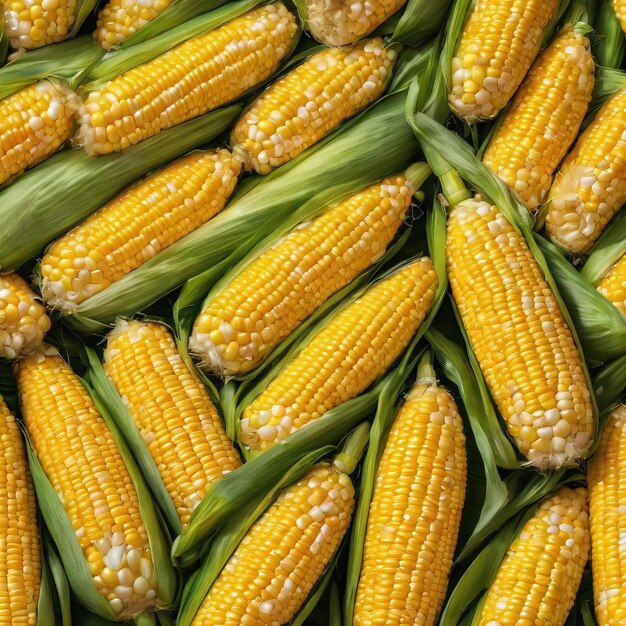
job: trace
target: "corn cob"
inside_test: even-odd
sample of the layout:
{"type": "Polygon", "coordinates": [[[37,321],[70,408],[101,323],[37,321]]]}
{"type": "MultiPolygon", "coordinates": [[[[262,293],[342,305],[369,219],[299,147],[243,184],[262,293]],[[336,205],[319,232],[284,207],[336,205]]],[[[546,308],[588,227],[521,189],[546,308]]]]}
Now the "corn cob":
{"type": "Polygon", "coordinates": [[[626,32],[626,0],[613,0],[613,7],[617,18],[621,26],[625,34],[626,32]]]}
{"type": "Polygon", "coordinates": [[[267,79],[277,69],[280,62],[289,51],[297,32],[296,19],[280,1],[256,9],[206,34],[192,38],[154,59],[122,74],[108,83],[100,90],[91,92],[86,100],[79,141],[83,143],[90,154],[105,154],[121,151],[168,128],[217,108],[235,99],[251,88],[267,79]]]}
{"type": "Polygon", "coordinates": [[[40,351],[17,362],[16,373],[23,419],[39,461],[53,488],[57,492],[71,523],[92,575],[94,584],[119,619],[130,619],[147,610],[155,609],[157,600],[156,576],[146,530],[139,512],[138,496],[111,432],[97,410],[91,398],[77,377],[53,348],[46,346],[40,351]]]}
{"type": "Polygon", "coordinates": [[[379,465],[366,531],[362,567],[357,590],[353,625],[358,626],[417,624],[432,626],[437,618],[444,598],[458,534],[466,482],[466,455],[462,421],[452,396],[432,379],[419,380],[407,397],[392,425],[379,465]]]}
{"type": "Polygon", "coordinates": [[[258,365],[268,353],[330,296],[352,281],[360,272],[379,259],[401,225],[417,186],[410,178],[411,167],[405,174],[390,177],[345,200],[310,223],[295,230],[252,262],[204,306],[194,324],[189,347],[202,361],[202,366],[218,376],[230,376],[249,371],[258,365]]]}
{"type": "Polygon", "coordinates": [[[61,42],[69,36],[76,17],[76,0],[3,0],[5,29],[9,38],[10,46],[17,50],[22,49],[29,50],[55,43],[61,42]]]}
{"type": "Polygon", "coordinates": [[[0,275],[0,357],[12,359],[31,351],[42,343],[45,333],[51,328],[51,322],[43,305],[37,302],[35,294],[27,283],[15,273],[0,275]]]}
{"type": "Polygon", "coordinates": [[[603,431],[597,453],[590,464],[588,474],[590,499],[593,584],[596,616],[600,626],[618,626],[626,622],[626,580],[624,576],[626,561],[623,548],[626,529],[623,506],[624,478],[626,474],[626,406],[620,405],[609,415],[603,431]]]}
{"type": "Polygon", "coordinates": [[[242,158],[247,168],[265,174],[293,158],[328,134],[331,130],[379,97],[383,92],[397,56],[396,50],[385,48],[380,37],[345,48],[329,48],[316,54],[271,86],[255,101],[234,126],[231,138],[234,154],[242,158]]]}
{"type": "Polygon", "coordinates": [[[626,89],[622,89],[613,95],[602,107],[592,122],[580,136],[574,148],[561,164],[549,194],[549,206],[546,218],[546,231],[553,241],[572,252],[585,253],[590,249],[604,228],[626,201],[626,89]]]}
{"type": "Polygon", "coordinates": [[[37,626],[37,606],[41,576],[41,556],[37,520],[35,493],[28,468],[26,452],[19,425],[0,395],[0,457],[4,460],[0,465],[0,508],[3,518],[0,527],[0,626],[37,626]]]}
{"type": "Polygon", "coordinates": [[[72,311],[77,305],[106,288],[206,222],[223,208],[236,186],[241,165],[226,149],[217,151],[195,152],[173,163],[130,188],[109,202],[100,210],[48,247],[41,264],[42,295],[48,304],[66,311],[72,311]]]}
{"type": "Polygon", "coordinates": [[[576,462],[588,452],[593,432],[593,408],[580,354],[556,300],[542,274],[524,239],[495,207],[477,198],[462,201],[452,209],[448,222],[447,254],[450,285],[470,341],[486,380],[515,443],[531,464],[541,468],[555,467],[576,462]]]}
{"type": "Polygon", "coordinates": [[[294,485],[288,488],[251,528],[210,589],[193,621],[191,626],[251,626],[263,624],[282,625],[289,623],[304,601],[336,551],[349,525],[354,506],[354,490],[350,477],[335,466],[323,463],[318,465],[294,485]]]}
{"type": "Polygon", "coordinates": [[[575,139],[591,98],[594,82],[594,65],[588,38],[567,26],[545,51],[540,54],[518,91],[484,154],[483,162],[511,188],[516,191],[529,209],[534,212],[545,200],[551,186],[554,171],[575,139]]]}
{"type": "Polygon", "coordinates": [[[330,409],[361,393],[389,367],[405,348],[431,308],[438,282],[437,276],[431,260],[425,257],[411,263],[371,288],[361,297],[335,315],[300,351],[269,385],[243,412],[240,427],[240,440],[254,450],[264,450],[320,417],[330,409]]]}
{"type": "Polygon", "coordinates": [[[449,106],[455,114],[469,122],[493,118],[501,111],[516,91],[539,51],[543,33],[557,10],[559,0],[476,0],[466,23],[452,61],[451,89],[449,95],[449,106]]]}
{"type": "Polygon", "coordinates": [[[178,351],[173,336],[162,324],[119,321],[109,337],[104,355],[104,369],[128,408],[154,460],[179,515],[182,524],[186,525],[193,510],[203,498],[211,484],[240,465],[239,457],[226,435],[218,413],[205,388],[188,369],[178,351]]]}
{"type": "Polygon", "coordinates": [[[535,513],[526,523],[510,547],[487,594],[478,626],[522,626],[540,624],[547,626],[563,626],[574,601],[588,556],[590,546],[587,489],[564,487],[553,496],[543,501],[535,513]]]}
{"type": "Polygon", "coordinates": [[[348,0],[306,0],[306,26],[313,36],[318,40],[328,45],[339,46],[350,44],[369,34],[404,5],[406,0],[380,0],[373,2],[361,0],[355,3],[348,0]]]}
{"type": "Polygon", "coordinates": [[[620,311],[626,315],[626,255],[623,255],[614,265],[606,275],[600,281],[597,286],[597,290],[616,306],[620,311]]]}
{"type": "Polygon", "coordinates": [[[74,116],[80,104],[78,97],[68,89],[58,84],[45,80],[28,86],[0,101],[0,186],[43,160],[58,150],[70,137],[73,125],[74,116]]]}
{"type": "Polygon", "coordinates": [[[143,0],[139,3],[135,0],[111,0],[99,11],[97,25],[94,37],[104,49],[108,50],[124,41],[134,33],[153,20],[170,6],[174,0],[143,0]]]}

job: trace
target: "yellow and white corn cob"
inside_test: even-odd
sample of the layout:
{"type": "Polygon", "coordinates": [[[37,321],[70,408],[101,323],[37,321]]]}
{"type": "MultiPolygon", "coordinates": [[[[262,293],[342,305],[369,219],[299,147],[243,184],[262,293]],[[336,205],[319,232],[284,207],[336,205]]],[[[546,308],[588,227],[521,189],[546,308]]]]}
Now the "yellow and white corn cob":
{"type": "Polygon", "coordinates": [[[45,346],[40,351],[17,361],[16,375],[24,423],[42,468],[64,507],[93,577],[94,585],[120,620],[132,618],[157,606],[156,574],[146,529],[140,515],[137,492],[110,430],[99,413],[86,389],[55,349],[45,346]]]}
{"type": "Polygon", "coordinates": [[[254,368],[328,298],[352,281],[362,271],[380,258],[402,223],[415,189],[408,173],[387,178],[350,197],[307,224],[298,228],[254,260],[204,306],[194,325],[189,344],[191,351],[201,359],[201,366],[221,377],[247,372],[254,368]]]}
{"type": "Polygon", "coordinates": [[[521,234],[517,232],[496,207],[477,198],[462,201],[453,208],[448,219],[447,260],[452,292],[477,359],[509,432],[521,452],[531,464],[543,468],[572,464],[585,457],[591,444],[594,427],[592,402],[580,354],[555,297],[521,234]]]}
{"type": "Polygon", "coordinates": [[[462,421],[452,396],[432,379],[422,379],[410,392],[392,424],[379,464],[368,518],[363,551],[363,561],[357,590],[353,626],[400,626],[406,624],[434,625],[443,603],[456,544],[464,499],[467,474],[465,439],[462,421]]]}
{"type": "Polygon", "coordinates": [[[290,49],[298,29],[296,19],[280,1],[255,9],[210,32],[190,39],[152,60],[127,71],[103,86],[100,90],[91,92],[86,100],[79,139],[90,154],[106,154],[123,150],[164,130],[224,105],[271,76],[290,49]]]}
{"type": "Polygon", "coordinates": [[[597,285],[597,290],[616,306],[626,316],[626,254],[619,259],[605,276],[601,279],[597,285]]]}
{"type": "Polygon", "coordinates": [[[603,106],[579,138],[574,148],[561,164],[549,194],[549,206],[546,218],[546,232],[554,242],[574,253],[587,253],[601,233],[603,229],[626,201],[626,88],[614,94],[603,106]]]}
{"type": "Polygon", "coordinates": [[[76,112],[81,104],[78,96],[65,87],[47,80],[43,80],[25,87],[0,101],[0,186],[21,173],[39,163],[55,152],[70,138],[76,112]]]}
{"type": "Polygon", "coordinates": [[[449,101],[450,107],[455,114],[469,122],[491,119],[501,111],[517,90],[539,51],[543,34],[554,15],[559,4],[558,0],[475,0],[452,59],[449,101]]]}
{"type": "Polygon", "coordinates": [[[0,626],[37,626],[37,607],[41,578],[41,552],[38,525],[35,493],[29,470],[26,451],[21,431],[16,419],[0,396],[0,474],[0,509],[2,516],[0,527],[0,626]]]}
{"type": "Polygon", "coordinates": [[[293,432],[310,424],[334,407],[358,395],[384,373],[406,347],[431,308],[438,283],[437,275],[431,260],[426,256],[409,264],[372,287],[363,295],[334,316],[295,356],[267,387],[243,412],[240,425],[240,440],[254,450],[264,450],[284,439],[293,432]]]}
{"type": "Polygon", "coordinates": [[[0,275],[0,357],[12,359],[31,351],[40,345],[51,326],[51,322],[43,305],[36,300],[36,295],[27,283],[15,273],[0,275]]]}
{"type": "Polygon", "coordinates": [[[487,594],[478,626],[563,626],[572,607],[588,557],[590,545],[587,489],[563,487],[555,494],[542,502],[533,516],[526,522],[519,535],[512,543],[487,594]]]}
{"type": "Polygon", "coordinates": [[[101,209],[48,247],[41,264],[41,288],[43,297],[50,306],[71,312],[82,302],[106,288],[203,224],[222,210],[236,186],[242,165],[225,149],[215,151],[195,152],[173,163],[131,187],[110,201],[101,209]]]}
{"type": "Polygon", "coordinates": [[[536,211],[546,198],[553,180],[553,173],[575,139],[590,102],[594,84],[594,64],[588,38],[567,26],[537,59],[516,94],[483,156],[483,162],[512,189],[517,192],[522,200],[531,211],[536,211]]]}
{"type": "Polygon", "coordinates": [[[242,159],[248,169],[264,174],[292,159],[327,135],[333,129],[382,95],[397,56],[395,49],[385,48],[380,37],[345,48],[328,48],[314,55],[268,88],[242,116],[234,126],[231,137],[234,154],[242,159]]]}
{"type": "Polygon", "coordinates": [[[225,433],[220,417],[205,388],[188,369],[177,349],[173,336],[163,324],[132,321],[119,321],[109,336],[104,354],[104,368],[128,409],[148,448],[184,526],[212,484],[240,465],[240,458],[225,433]]]}

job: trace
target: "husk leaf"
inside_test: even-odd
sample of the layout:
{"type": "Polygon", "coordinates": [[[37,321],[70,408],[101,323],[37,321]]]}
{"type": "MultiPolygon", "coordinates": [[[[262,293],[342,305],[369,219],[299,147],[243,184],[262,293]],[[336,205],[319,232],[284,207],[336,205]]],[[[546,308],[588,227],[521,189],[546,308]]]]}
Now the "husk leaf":
{"type": "Polygon", "coordinates": [[[613,266],[626,252],[626,210],[622,209],[618,215],[613,219],[592,248],[591,252],[581,271],[581,275],[590,282],[594,286],[610,271],[613,266]]]}
{"type": "Polygon", "coordinates": [[[607,365],[598,372],[596,374],[593,379],[594,388],[601,415],[606,415],[624,396],[626,389],[626,353],[607,365]]]}
{"type": "Polygon", "coordinates": [[[601,3],[595,23],[595,31],[593,39],[594,43],[592,49],[598,64],[608,68],[619,68],[621,65],[626,45],[626,38],[613,8],[613,0],[605,0],[601,3]]]}
{"type": "MultiPolygon", "coordinates": [[[[61,626],[72,626],[72,618],[70,589],[68,583],[67,577],[52,541],[46,532],[44,541],[45,547],[44,553],[46,562],[45,566],[49,571],[50,583],[54,585],[56,601],[60,614],[60,622],[61,626]]],[[[54,622],[46,621],[45,616],[40,624],[40,611],[38,608],[38,626],[46,626],[54,622]]]]}
{"type": "Polygon", "coordinates": [[[434,35],[440,33],[452,0],[442,0],[435,2],[428,0],[408,0],[406,6],[400,15],[398,23],[393,31],[391,41],[401,43],[408,46],[417,46],[434,35]]]}

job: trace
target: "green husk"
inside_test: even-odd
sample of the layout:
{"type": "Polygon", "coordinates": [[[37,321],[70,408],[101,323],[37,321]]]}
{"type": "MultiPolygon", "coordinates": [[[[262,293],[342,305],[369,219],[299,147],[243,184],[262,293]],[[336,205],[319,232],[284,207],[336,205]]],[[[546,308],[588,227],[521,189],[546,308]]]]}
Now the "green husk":
{"type": "Polygon", "coordinates": [[[594,44],[592,49],[598,64],[608,68],[619,68],[621,65],[626,45],[626,38],[613,8],[613,0],[604,0],[600,6],[595,24],[594,44]]]}
{"type": "Polygon", "coordinates": [[[4,65],[6,61],[8,55],[9,45],[9,38],[5,30],[4,19],[4,15],[3,12],[0,16],[0,67],[4,65]]]}
{"type": "Polygon", "coordinates": [[[626,353],[607,365],[596,374],[593,379],[594,388],[601,415],[606,415],[614,405],[623,399],[626,392],[625,386],[626,376],[626,353]]]}
{"type": "MultiPolygon", "coordinates": [[[[68,516],[57,494],[40,464],[28,435],[25,437],[30,468],[37,495],[38,503],[48,531],[59,554],[72,591],[81,604],[101,617],[114,620],[116,616],[109,604],[97,590],[95,586],[85,558],[68,516]]],[[[98,411],[111,431],[138,495],[140,512],[148,537],[157,579],[160,600],[164,607],[173,606],[176,600],[177,576],[170,564],[167,549],[168,542],[161,527],[155,505],[139,471],[115,424],[108,414],[102,402],[92,390],[86,386],[87,391],[91,396],[98,411]]]]}
{"type": "Polygon", "coordinates": [[[237,0],[219,7],[207,14],[198,16],[173,28],[164,31],[150,40],[139,42],[139,30],[137,42],[133,45],[128,43],[121,49],[107,53],[90,71],[83,87],[84,91],[91,91],[99,89],[102,85],[123,73],[139,65],[147,62],[161,55],[187,40],[217,28],[253,9],[264,0],[237,0]]]}
{"type": "Polygon", "coordinates": [[[300,222],[308,211],[339,201],[375,180],[400,170],[415,157],[417,146],[404,119],[404,92],[388,97],[344,125],[290,162],[265,177],[255,176],[243,181],[224,211],[183,239],[168,248],[100,293],[81,304],[70,321],[82,330],[89,332],[103,330],[119,316],[131,315],[168,293],[187,280],[203,272],[214,270],[214,279],[225,269],[237,261],[263,238],[278,228],[289,228],[300,222]],[[379,158],[384,151],[385,159],[379,158]]]}
{"type": "Polygon", "coordinates": [[[319,459],[333,450],[333,446],[326,446],[314,450],[292,465],[268,492],[261,495],[257,494],[242,508],[231,516],[228,524],[219,530],[212,539],[206,556],[201,567],[192,574],[184,588],[176,626],[189,626],[211,587],[245,535],[255,522],[271,505],[281,490],[300,479],[319,459]]]}
{"type": "Polygon", "coordinates": [[[128,48],[143,42],[154,38],[177,27],[182,24],[191,20],[202,14],[213,11],[229,0],[175,0],[172,4],[153,20],[138,30],[125,40],[119,44],[118,49],[128,48]]]}
{"type": "Polygon", "coordinates": [[[200,557],[204,542],[223,524],[253,497],[272,488],[297,459],[323,446],[336,444],[363,420],[371,416],[383,398],[394,397],[404,385],[411,369],[415,365],[414,344],[404,355],[398,366],[379,380],[369,391],[330,410],[309,427],[301,429],[227,475],[212,487],[208,494],[193,513],[188,528],[175,540],[172,552],[173,561],[180,567],[189,567],[200,557]]]}
{"type": "Polygon", "coordinates": [[[626,72],[616,69],[600,66],[596,68],[596,78],[592,98],[586,118],[583,124],[583,128],[592,120],[597,110],[604,102],[618,91],[622,89],[626,88],[626,72]]]}
{"type": "Polygon", "coordinates": [[[592,249],[590,254],[580,274],[594,286],[605,276],[626,252],[626,209],[622,209],[618,215],[613,219],[597,241],[592,249]]]}
{"type": "MultiPolygon", "coordinates": [[[[54,608],[54,595],[53,588],[54,582],[51,572],[49,563],[47,561],[47,551],[41,545],[41,554],[42,558],[41,567],[41,574],[39,590],[39,595],[37,600],[36,621],[36,626],[54,626],[56,623],[54,608]]],[[[62,626],[67,626],[64,622],[62,626]]],[[[3,515],[8,514],[4,511],[3,515]]]]}
{"type": "Polygon", "coordinates": [[[97,353],[92,348],[86,348],[90,366],[89,375],[89,381],[98,395],[106,406],[108,412],[124,439],[143,474],[145,480],[153,494],[154,499],[170,529],[173,536],[180,534],[182,527],[177,511],[165,486],[156,464],[128,408],[123,402],[117,390],[112,382],[107,376],[97,353]]]}
{"type": "Polygon", "coordinates": [[[552,243],[535,233],[535,240],[542,252],[559,287],[560,292],[567,305],[568,310],[576,328],[587,359],[597,362],[603,362],[626,352],[626,318],[616,307],[594,288],[591,282],[578,272],[552,243]]]}
{"type": "MultiPolygon", "coordinates": [[[[36,49],[24,53],[0,69],[0,99],[5,98],[28,85],[46,78],[59,80],[68,84],[71,89],[76,89],[85,77],[90,68],[101,58],[104,53],[93,41],[89,34],[84,36],[57,44],[36,49]]],[[[6,34],[0,45],[5,41],[8,45],[6,34]]]]}
{"type": "Polygon", "coordinates": [[[408,0],[406,6],[402,12],[398,23],[393,32],[391,41],[401,43],[408,46],[417,46],[441,31],[452,0],[441,0],[437,2],[430,0],[408,0]]]}
{"type": "MultiPolygon", "coordinates": [[[[593,332],[601,337],[605,333],[602,324],[591,320],[603,317],[603,305],[594,299],[586,304],[595,317],[588,318],[590,323],[578,328],[574,322],[560,292],[558,284],[551,272],[551,266],[534,237],[532,217],[526,208],[517,197],[511,194],[504,183],[475,157],[469,145],[456,135],[422,113],[416,113],[408,118],[410,123],[435,174],[439,176],[442,183],[448,180],[451,172],[455,170],[467,181],[497,206],[504,216],[525,240],[528,247],[539,266],[556,300],[581,355],[585,355],[578,333],[585,340],[585,344],[589,349],[589,334],[593,332]]],[[[588,384],[591,389],[589,373],[583,359],[583,367],[588,384]]],[[[594,417],[598,415],[597,408],[592,394],[594,417]]],[[[598,420],[595,419],[594,438],[597,433],[598,420]]],[[[462,185],[458,186],[452,185],[453,189],[463,189],[462,185]]],[[[467,351],[471,352],[470,344],[467,351]]]]}
{"type": "Polygon", "coordinates": [[[63,151],[53,156],[0,192],[0,221],[3,225],[0,235],[0,268],[4,271],[15,269],[42,252],[46,245],[98,209],[106,202],[140,177],[207,142],[227,128],[242,109],[239,105],[231,105],[167,130],[120,153],[96,157],[88,156],[84,150],[63,151]]]}
{"type": "Polygon", "coordinates": [[[77,0],[75,7],[75,20],[71,31],[69,37],[72,38],[76,36],[84,22],[88,18],[90,13],[95,9],[98,3],[98,0],[77,0]]]}
{"type": "MultiPolygon", "coordinates": [[[[45,563],[44,567],[49,570],[50,581],[54,586],[56,593],[56,603],[59,609],[61,626],[72,626],[72,617],[70,591],[67,578],[61,562],[52,542],[48,534],[46,532],[43,542],[45,545],[45,563]]],[[[53,622],[49,621],[44,616],[41,626],[47,626],[53,622]]],[[[38,620],[39,618],[39,611],[38,609],[38,620]]]]}

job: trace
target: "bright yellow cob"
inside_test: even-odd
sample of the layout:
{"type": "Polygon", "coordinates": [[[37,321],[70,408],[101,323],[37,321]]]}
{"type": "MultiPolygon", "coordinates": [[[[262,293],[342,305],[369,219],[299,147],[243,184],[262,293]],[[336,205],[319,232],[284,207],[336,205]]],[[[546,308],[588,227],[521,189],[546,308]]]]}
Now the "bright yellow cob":
{"type": "Polygon", "coordinates": [[[350,477],[335,466],[324,463],[316,466],[298,482],[284,491],[276,501],[252,527],[237,548],[206,596],[191,626],[255,626],[264,624],[277,626],[288,624],[302,605],[338,547],[349,525],[354,507],[354,490],[350,477]]]}
{"type": "Polygon", "coordinates": [[[613,0],[613,6],[615,13],[624,33],[626,33],[626,0],[613,0]]]}
{"type": "Polygon", "coordinates": [[[2,516],[0,527],[0,626],[37,626],[37,606],[41,576],[41,553],[38,528],[35,493],[28,467],[26,452],[19,425],[0,395],[0,457],[3,461],[0,465],[0,509],[2,516]]]}
{"type": "Polygon", "coordinates": [[[605,276],[601,279],[597,285],[597,290],[616,306],[620,311],[626,315],[626,254],[619,259],[605,276]]]}
{"type": "Polygon", "coordinates": [[[242,158],[247,168],[265,174],[290,160],[325,136],[338,125],[378,98],[383,92],[398,54],[393,48],[386,49],[381,38],[376,38],[345,48],[328,48],[314,55],[268,88],[242,116],[234,126],[231,137],[234,154],[242,158]]]}
{"type": "Polygon", "coordinates": [[[626,201],[626,88],[614,94],[602,107],[592,122],[580,136],[574,148],[561,164],[549,194],[549,206],[546,218],[546,231],[554,242],[574,253],[585,253],[590,249],[608,223],[626,201]]]}
{"type": "Polygon", "coordinates": [[[5,30],[9,38],[10,46],[16,50],[23,49],[28,50],[60,42],[67,38],[71,31],[75,20],[76,0],[2,0],[4,12],[5,30]]]}
{"type": "Polygon", "coordinates": [[[240,465],[240,458],[226,435],[218,413],[205,388],[189,370],[177,350],[173,336],[163,324],[120,321],[109,336],[104,354],[104,368],[131,414],[153,458],[182,523],[186,525],[194,509],[200,502],[212,484],[240,465]]]}
{"type": "Polygon", "coordinates": [[[464,499],[467,473],[465,443],[462,421],[452,396],[432,379],[419,380],[409,394],[393,422],[379,465],[366,530],[362,566],[357,590],[353,624],[359,626],[418,624],[432,626],[437,619],[445,594],[457,539],[464,499]]]}
{"type": "Polygon", "coordinates": [[[355,3],[348,0],[306,0],[306,26],[314,37],[327,45],[340,46],[352,43],[372,32],[389,17],[395,13],[405,4],[406,0],[359,0],[355,3]]]}
{"type": "Polygon", "coordinates": [[[21,173],[37,164],[58,150],[70,137],[73,126],[74,116],[81,102],[74,93],[57,83],[44,80],[28,86],[0,101],[0,186],[21,173]]]}
{"type": "Polygon", "coordinates": [[[253,261],[204,307],[194,324],[189,344],[191,351],[201,358],[201,366],[222,377],[247,372],[257,366],[271,350],[294,330],[328,298],[350,282],[363,270],[379,259],[399,228],[410,205],[415,186],[411,181],[407,174],[390,177],[348,198],[310,223],[296,229],[253,261]]]}
{"type": "Polygon", "coordinates": [[[598,451],[589,465],[588,476],[590,500],[593,582],[596,617],[600,626],[620,626],[626,623],[626,555],[624,551],[624,538],[626,534],[626,518],[624,514],[624,482],[626,474],[626,406],[620,405],[609,415],[602,434],[598,451]]]}
{"type": "Polygon", "coordinates": [[[263,450],[286,438],[289,434],[313,422],[332,408],[358,395],[379,377],[403,351],[430,310],[438,282],[433,263],[427,256],[411,263],[371,288],[361,297],[346,307],[335,316],[305,345],[257,398],[244,410],[240,425],[240,438],[244,444],[255,450],[263,450]]]}
{"type": "Polygon", "coordinates": [[[42,343],[46,332],[50,329],[51,323],[44,306],[36,300],[36,296],[28,284],[15,273],[0,275],[0,357],[12,359],[31,351],[42,343]]]}
{"type": "Polygon", "coordinates": [[[16,375],[24,423],[42,468],[65,508],[93,577],[94,584],[119,619],[129,619],[157,606],[156,576],[147,534],[139,510],[138,496],[111,432],[81,382],[53,348],[46,346],[40,351],[17,362],[16,375]]]}
{"type": "Polygon", "coordinates": [[[190,39],[156,58],[122,74],[108,83],[100,90],[91,92],[86,101],[79,139],[91,154],[106,154],[123,150],[166,129],[222,106],[268,78],[274,73],[292,45],[298,28],[295,18],[280,1],[253,10],[210,32],[190,39]]]}
{"type": "Polygon", "coordinates": [[[530,210],[534,211],[544,202],[552,183],[553,173],[575,139],[591,98],[594,84],[594,65],[588,38],[567,26],[534,63],[504,116],[483,157],[483,162],[503,180],[510,188],[516,191],[530,210]]]}
{"type": "Polygon", "coordinates": [[[509,432],[519,449],[532,465],[542,468],[555,467],[574,463],[585,456],[592,442],[593,424],[593,408],[580,354],[556,300],[539,267],[523,238],[494,206],[478,199],[468,199],[456,205],[449,215],[447,247],[448,271],[453,294],[477,359],[509,432]]]}
{"type": "Polygon", "coordinates": [[[539,50],[544,31],[554,15],[559,4],[558,0],[476,0],[470,12],[452,61],[452,74],[450,83],[449,104],[455,114],[469,122],[493,118],[501,111],[516,91],[529,69],[539,50]]]}
{"type": "Polygon", "coordinates": [[[101,209],[48,247],[41,264],[42,295],[48,304],[65,311],[72,311],[77,305],[106,288],[200,226],[222,210],[236,186],[242,165],[225,149],[215,151],[195,152],[173,163],[136,184],[110,201],[101,209]]]}
{"type": "Polygon", "coordinates": [[[587,490],[582,488],[573,489],[564,486],[555,494],[542,502],[531,519],[526,522],[519,535],[512,543],[487,594],[478,626],[563,626],[572,607],[588,556],[590,547],[587,490]]]}
{"type": "Polygon", "coordinates": [[[97,26],[94,37],[104,49],[108,50],[125,40],[138,30],[153,20],[170,6],[174,0],[127,0],[109,0],[100,11],[98,15],[97,26]]]}

